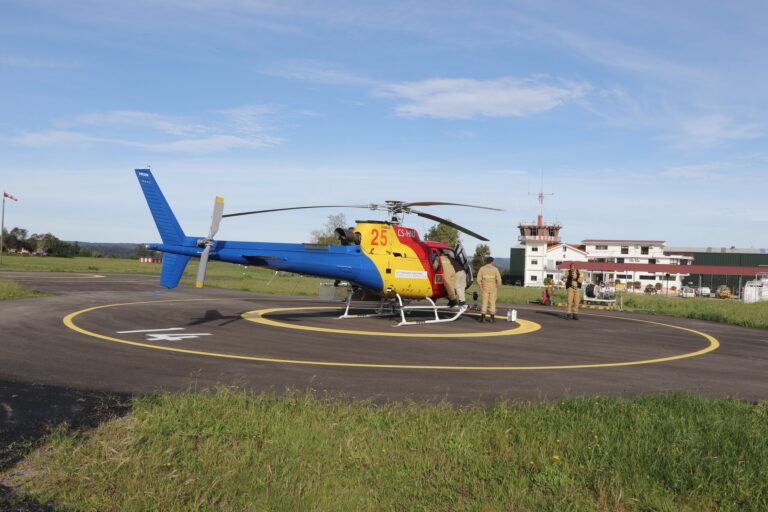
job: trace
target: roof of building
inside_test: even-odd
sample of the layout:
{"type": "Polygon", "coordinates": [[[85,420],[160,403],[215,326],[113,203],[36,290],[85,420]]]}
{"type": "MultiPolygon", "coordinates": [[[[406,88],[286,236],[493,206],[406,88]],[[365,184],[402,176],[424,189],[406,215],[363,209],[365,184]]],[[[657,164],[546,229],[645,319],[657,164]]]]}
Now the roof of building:
{"type": "Polygon", "coordinates": [[[666,241],[660,240],[629,240],[619,239],[615,240],[605,239],[588,239],[582,241],[582,244],[591,244],[600,243],[615,244],[619,243],[626,244],[639,244],[658,245],[662,245],[666,243],[666,241]]]}
{"type": "Polygon", "coordinates": [[[694,253],[711,253],[715,254],[719,253],[732,254],[768,254],[768,249],[764,248],[747,248],[725,247],[667,247],[666,250],[671,252],[694,253]]]}
{"type": "Polygon", "coordinates": [[[558,267],[560,270],[568,268],[572,262],[577,269],[593,271],[622,272],[635,272],[658,273],[681,274],[724,275],[729,275],[754,276],[758,273],[766,272],[766,267],[728,266],[706,265],[684,265],[662,264],[631,264],[600,262],[563,261],[558,267]]]}
{"type": "Polygon", "coordinates": [[[547,252],[557,248],[561,246],[565,246],[586,254],[585,246],[576,244],[564,243],[550,243],[547,247],[547,252]]]}

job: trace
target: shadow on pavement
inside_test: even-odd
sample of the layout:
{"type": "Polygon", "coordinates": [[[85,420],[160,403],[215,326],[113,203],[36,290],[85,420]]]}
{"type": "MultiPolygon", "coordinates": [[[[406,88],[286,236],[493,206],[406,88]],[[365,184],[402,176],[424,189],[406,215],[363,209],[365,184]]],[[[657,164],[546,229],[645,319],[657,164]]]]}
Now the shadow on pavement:
{"type": "MultiPolygon", "coordinates": [[[[42,444],[46,435],[58,426],[65,425],[69,431],[84,431],[95,428],[102,422],[115,417],[127,414],[130,410],[130,395],[83,391],[59,387],[0,380],[0,471],[8,470],[42,444]]],[[[64,510],[49,503],[40,503],[30,498],[18,495],[13,489],[0,484],[0,511],[59,511],[64,510]]]]}
{"type": "Polygon", "coordinates": [[[534,313],[538,314],[550,316],[557,318],[559,318],[565,320],[569,320],[569,319],[566,315],[566,313],[558,311],[538,311],[538,310],[534,313]]]}

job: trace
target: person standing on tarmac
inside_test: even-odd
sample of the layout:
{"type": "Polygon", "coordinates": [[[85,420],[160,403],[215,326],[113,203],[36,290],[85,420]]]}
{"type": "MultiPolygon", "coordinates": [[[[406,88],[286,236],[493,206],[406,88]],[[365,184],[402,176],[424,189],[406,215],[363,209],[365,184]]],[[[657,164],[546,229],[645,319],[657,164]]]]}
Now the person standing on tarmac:
{"type": "Polygon", "coordinates": [[[580,289],[584,280],[583,274],[576,268],[574,263],[570,263],[568,272],[564,274],[561,278],[567,290],[566,313],[567,318],[578,320],[577,314],[581,298],[581,294],[580,289]]]}
{"type": "Polygon", "coordinates": [[[497,289],[502,283],[500,272],[492,263],[495,258],[488,256],[485,260],[486,264],[479,269],[476,280],[481,291],[482,296],[481,313],[480,322],[486,322],[486,312],[490,312],[490,317],[487,321],[494,323],[495,319],[497,294],[497,289]]]}

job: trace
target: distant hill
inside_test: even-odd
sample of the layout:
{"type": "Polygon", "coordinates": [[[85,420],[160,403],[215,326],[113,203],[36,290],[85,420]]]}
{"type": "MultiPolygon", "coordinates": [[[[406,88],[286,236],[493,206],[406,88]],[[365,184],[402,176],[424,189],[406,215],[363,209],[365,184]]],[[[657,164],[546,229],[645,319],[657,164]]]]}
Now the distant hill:
{"type": "Polygon", "coordinates": [[[143,245],[145,244],[125,243],[102,243],[80,242],[75,242],[82,248],[90,251],[95,255],[100,254],[109,257],[122,257],[127,258],[136,256],[137,246],[143,245]]]}

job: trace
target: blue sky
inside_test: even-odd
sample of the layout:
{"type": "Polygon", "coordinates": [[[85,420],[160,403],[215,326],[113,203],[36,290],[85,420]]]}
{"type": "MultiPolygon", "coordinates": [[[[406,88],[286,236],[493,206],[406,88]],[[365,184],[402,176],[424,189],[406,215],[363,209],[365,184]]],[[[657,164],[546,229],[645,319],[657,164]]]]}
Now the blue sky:
{"type": "MultiPolygon", "coordinates": [[[[430,209],[490,238],[493,255],[504,256],[517,241],[517,222],[536,218],[538,206],[535,196],[544,180],[545,218],[562,222],[565,242],[590,238],[663,239],[671,245],[768,247],[768,34],[768,4],[761,1],[620,1],[409,1],[135,0],[131,2],[88,1],[0,0],[0,187],[21,199],[6,209],[6,224],[80,241],[149,242],[158,239],[132,170],[149,164],[188,234],[206,233],[214,195],[224,195],[228,211],[319,204],[436,200],[504,207],[505,213],[443,207],[430,209]]],[[[336,210],[287,213],[225,220],[220,239],[302,242],[336,210]]],[[[371,211],[344,210],[348,220],[376,217],[371,211]]],[[[424,232],[432,223],[412,216],[407,223],[424,232]]]]}

